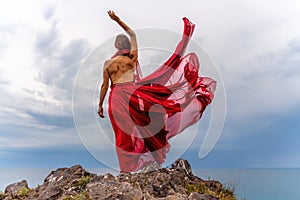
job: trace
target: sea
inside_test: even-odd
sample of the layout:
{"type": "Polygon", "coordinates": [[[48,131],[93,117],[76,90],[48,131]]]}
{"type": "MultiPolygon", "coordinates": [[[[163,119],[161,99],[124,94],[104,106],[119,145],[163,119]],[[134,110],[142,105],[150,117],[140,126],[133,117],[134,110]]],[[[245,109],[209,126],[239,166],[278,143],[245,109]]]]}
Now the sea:
{"type": "MultiPolygon", "coordinates": [[[[192,170],[194,174],[203,179],[217,180],[227,187],[234,189],[238,200],[246,199],[247,200],[300,200],[300,169],[251,169],[215,169],[200,168],[192,170]]],[[[42,184],[44,180],[53,169],[20,168],[6,169],[0,168],[0,191],[4,192],[5,187],[10,184],[23,180],[27,180],[30,189],[42,184]]],[[[110,173],[116,176],[117,172],[115,170],[98,168],[86,169],[90,172],[101,174],[110,173]]]]}

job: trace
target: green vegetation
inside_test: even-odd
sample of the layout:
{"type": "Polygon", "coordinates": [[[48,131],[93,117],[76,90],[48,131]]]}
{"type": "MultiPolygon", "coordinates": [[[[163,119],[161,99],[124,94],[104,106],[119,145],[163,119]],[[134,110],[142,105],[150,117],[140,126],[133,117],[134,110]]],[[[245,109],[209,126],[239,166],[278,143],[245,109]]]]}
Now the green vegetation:
{"type": "Polygon", "coordinates": [[[90,177],[88,176],[86,176],[82,177],[80,180],[79,178],[78,185],[81,190],[85,190],[86,186],[90,181],[90,177]]]}
{"type": "Polygon", "coordinates": [[[2,192],[0,192],[0,200],[5,200],[3,199],[7,196],[2,192]]]}
{"type": "Polygon", "coordinates": [[[90,200],[90,198],[88,192],[85,190],[75,196],[67,196],[63,197],[63,200],[90,200]]]}
{"type": "Polygon", "coordinates": [[[234,193],[234,188],[230,188],[226,186],[227,187],[222,187],[222,188],[217,190],[213,190],[206,186],[204,183],[199,185],[200,184],[194,184],[186,183],[186,188],[189,196],[192,192],[197,192],[201,194],[209,194],[217,197],[221,200],[237,200],[237,199],[234,193]]]}
{"type": "Polygon", "coordinates": [[[18,192],[18,196],[21,197],[26,197],[28,194],[30,190],[27,188],[23,186],[18,192]]]}
{"type": "Polygon", "coordinates": [[[86,185],[90,182],[90,178],[89,176],[85,176],[83,177],[73,184],[73,186],[77,187],[79,188],[81,192],[78,194],[74,196],[65,196],[64,195],[63,200],[90,200],[89,194],[88,193],[86,189],[86,185]]]}

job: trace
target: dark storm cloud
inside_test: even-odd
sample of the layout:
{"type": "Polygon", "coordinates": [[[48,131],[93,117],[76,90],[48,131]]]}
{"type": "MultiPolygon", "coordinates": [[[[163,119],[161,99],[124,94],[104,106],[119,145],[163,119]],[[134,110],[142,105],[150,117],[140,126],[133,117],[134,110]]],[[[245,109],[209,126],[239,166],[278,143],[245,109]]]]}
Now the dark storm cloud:
{"type": "Polygon", "coordinates": [[[47,115],[30,111],[28,111],[27,114],[28,114],[34,118],[37,122],[39,122],[44,125],[53,126],[61,128],[67,128],[74,127],[74,123],[73,118],[72,116],[63,116],[47,115]]]}

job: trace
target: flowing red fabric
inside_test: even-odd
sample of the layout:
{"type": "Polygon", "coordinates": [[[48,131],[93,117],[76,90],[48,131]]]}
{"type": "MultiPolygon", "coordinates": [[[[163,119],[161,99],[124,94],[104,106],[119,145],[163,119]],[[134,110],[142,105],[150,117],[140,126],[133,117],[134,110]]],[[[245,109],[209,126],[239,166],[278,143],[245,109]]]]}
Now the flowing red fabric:
{"type": "MultiPolygon", "coordinates": [[[[109,99],[109,115],[115,135],[116,149],[117,154],[121,171],[130,172],[136,171],[142,168],[151,162],[163,163],[170,148],[168,140],[199,120],[206,107],[213,99],[216,86],[216,81],[207,77],[201,77],[198,75],[199,67],[198,59],[195,53],[190,53],[184,56],[185,51],[194,30],[194,25],[187,18],[183,18],[184,24],[184,32],[181,40],[177,46],[176,50],[166,62],[151,74],[146,77],[142,78],[139,64],[137,63],[134,82],[119,83],[111,85],[111,89],[109,99]]],[[[129,54],[129,50],[120,50],[112,57],[129,54]]]]}

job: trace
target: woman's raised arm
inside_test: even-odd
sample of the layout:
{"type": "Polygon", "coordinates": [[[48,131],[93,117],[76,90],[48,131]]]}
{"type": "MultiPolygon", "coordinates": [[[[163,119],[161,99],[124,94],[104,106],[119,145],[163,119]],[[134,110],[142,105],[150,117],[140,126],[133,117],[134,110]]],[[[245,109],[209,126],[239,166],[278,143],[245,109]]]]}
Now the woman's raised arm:
{"type": "Polygon", "coordinates": [[[110,10],[109,9],[108,14],[112,20],[116,21],[128,34],[130,37],[131,44],[131,48],[130,53],[133,57],[132,59],[135,61],[136,61],[138,56],[137,45],[137,41],[135,32],[124,22],[114,13],[115,12],[110,10]]]}

